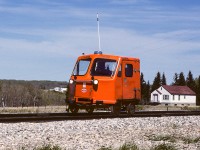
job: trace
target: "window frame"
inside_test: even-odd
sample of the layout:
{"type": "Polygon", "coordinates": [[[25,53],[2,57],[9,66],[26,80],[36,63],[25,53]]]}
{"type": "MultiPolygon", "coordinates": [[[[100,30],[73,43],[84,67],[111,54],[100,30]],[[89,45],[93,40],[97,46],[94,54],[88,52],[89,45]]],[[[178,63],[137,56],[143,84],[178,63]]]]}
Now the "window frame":
{"type": "Polygon", "coordinates": [[[117,75],[117,77],[122,77],[122,64],[119,64],[117,75]]]}

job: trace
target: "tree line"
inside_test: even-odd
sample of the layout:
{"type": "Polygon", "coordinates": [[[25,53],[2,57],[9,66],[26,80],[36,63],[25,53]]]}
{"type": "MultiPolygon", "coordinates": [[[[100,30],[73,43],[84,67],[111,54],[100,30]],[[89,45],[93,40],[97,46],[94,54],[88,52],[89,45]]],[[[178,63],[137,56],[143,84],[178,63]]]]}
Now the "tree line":
{"type": "Polygon", "coordinates": [[[38,106],[57,105],[64,105],[65,103],[65,97],[66,97],[65,93],[61,93],[53,91],[47,90],[56,86],[62,86],[66,87],[68,83],[63,82],[45,81],[27,81],[7,80],[0,80],[0,106],[3,107],[19,107],[38,106]]]}
{"type": "MultiPolygon", "coordinates": [[[[0,80],[0,107],[19,107],[36,106],[59,105],[65,105],[65,101],[68,96],[68,93],[61,93],[53,91],[48,90],[55,87],[67,87],[68,83],[67,82],[47,81],[30,81],[8,80],[0,80]]],[[[149,83],[149,81],[145,81],[143,72],[142,74],[141,72],[140,82],[141,80],[141,90],[142,104],[149,104],[150,100],[150,96],[151,92],[158,88],[162,85],[167,85],[167,80],[164,73],[162,75],[159,71],[155,77],[152,84],[149,83]]],[[[200,76],[195,78],[194,78],[192,73],[190,70],[186,78],[183,72],[177,73],[174,74],[173,82],[169,85],[189,86],[196,94],[197,98],[197,105],[200,105],[200,76]]]]}
{"type": "MultiPolygon", "coordinates": [[[[187,86],[196,93],[196,99],[197,105],[200,105],[200,76],[194,78],[192,73],[193,72],[189,71],[187,76],[186,78],[183,72],[177,73],[174,74],[173,81],[170,85],[185,86],[187,86]]],[[[167,85],[167,80],[164,73],[162,74],[159,72],[158,71],[153,81],[152,85],[150,85],[149,80],[147,83],[144,79],[144,75],[145,74],[141,73],[141,89],[142,103],[147,104],[150,102],[150,96],[151,92],[152,92],[157,89],[162,85],[167,85]]]]}

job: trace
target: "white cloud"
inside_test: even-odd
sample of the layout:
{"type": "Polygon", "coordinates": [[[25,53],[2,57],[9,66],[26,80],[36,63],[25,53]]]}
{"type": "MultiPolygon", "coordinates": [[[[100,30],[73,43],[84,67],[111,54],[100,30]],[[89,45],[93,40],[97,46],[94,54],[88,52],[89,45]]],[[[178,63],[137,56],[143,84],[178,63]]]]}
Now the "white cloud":
{"type": "MultiPolygon", "coordinates": [[[[109,28],[101,28],[101,35],[102,49],[110,50],[107,52],[113,52],[119,51],[120,55],[122,50],[127,50],[135,53],[139,55],[145,52],[144,56],[145,55],[153,53],[158,55],[162,49],[162,53],[168,53],[181,52],[185,50],[190,50],[199,49],[200,45],[198,41],[190,40],[190,36],[187,37],[188,41],[184,38],[183,40],[178,38],[172,39],[175,33],[178,36],[185,33],[180,31],[175,31],[171,33],[159,33],[152,35],[139,34],[139,33],[129,30],[109,28]]],[[[98,47],[98,39],[96,29],[89,28],[92,30],[82,28],[69,28],[71,29],[55,30],[33,30],[30,32],[22,31],[12,31],[16,33],[23,34],[28,33],[28,36],[32,34],[36,36],[44,36],[43,40],[39,41],[35,41],[20,39],[8,39],[2,38],[0,39],[1,43],[1,48],[8,50],[16,49],[27,51],[38,51],[55,52],[60,53],[64,52],[64,49],[80,50],[84,50],[97,49],[98,47]]],[[[188,35],[192,34],[192,32],[187,31],[188,35]]]]}
{"type": "MultiPolygon", "coordinates": [[[[189,36],[191,32],[187,31],[182,32],[180,31],[175,31],[171,33],[159,33],[152,35],[147,35],[138,33],[131,30],[120,29],[114,28],[101,28],[101,45],[103,53],[126,56],[135,57],[139,57],[141,60],[141,70],[145,75],[148,80],[152,81],[157,71],[165,72],[172,80],[173,73],[177,72],[180,70],[185,71],[190,70],[195,71],[196,74],[200,73],[197,69],[195,69],[196,64],[200,64],[199,56],[200,54],[198,51],[194,54],[191,53],[195,49],[200,49],[200,43],[197,41],[188,41],[185,39],[171,39],[175,33],[178,35],[184,33],[188,33],[189,36]]],[[[40,53],[45,56],[49,56],[66,57],[67,62],[75,62],[75,59],[84,52],[87,54],[89,53],[93,53],[93,51],[98,49],[98,39],[96,30],[92,29],[87,31],[85,28],[70,28],[69,30],[65,29],[61,30],[41,30],[43,31],[38,30],[32,31],[35,35],[39,36],[45,34],[45,40],[39,41],[35,41],[20,39],[10,39],[0,38],[1,51],[3,50],[8,52],[12,55],[14,53],[24,55],[28,57],[35,54],[40,53]]],[[[73,66],[70,66],[70,70],[72,70],[73,66]]],[[[26,31],[22,31],[22,33],[26,33],[26,31]]]]}

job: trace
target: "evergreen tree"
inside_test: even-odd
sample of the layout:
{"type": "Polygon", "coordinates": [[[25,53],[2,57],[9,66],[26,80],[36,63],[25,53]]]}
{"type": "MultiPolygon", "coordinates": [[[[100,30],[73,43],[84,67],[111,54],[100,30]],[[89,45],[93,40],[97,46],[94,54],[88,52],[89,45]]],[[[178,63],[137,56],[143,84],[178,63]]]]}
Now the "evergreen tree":
{"type": "MultiPolygon", "coordinates": [[[[2,82],[0,80],[0,103],[3,103],[2,102],[2,82]]],[[[0,105],[1,107],[1,104],[0,105]]]]}
{"type": "Polygon", "coordinates": [[[147,84],[145,80],[144,81],[144,76],[142,72],[140,77],[141,85],[141,93],[142,103],[145,104],[149,103],[150,97],[150,87],[149,80],[147,84]]]}
{"type": "Polygon", "coordinates": [[[191,71],[189,71],[186,81],[187,86],[190,87],[194,92],[196,88],[196,86],[195,81],[193,77],[193,73],[192,75],[191,71]]]}
{"type": "Polygon", "coordinates": [[[1,96],[2,88],[2,81],[0,81],[0,94],[1,96]]]}
{"type": "Polygon", "coordinates": [[[152,92],[157,89],[161,86],[161,77],[160,72],[158,72],[154,80],[151,88],[151,92],[152,92]]]}
{"type": "Polygon", "coordinates": [[[197,82],[197,86],[199,90],[198,90],[200,94],[200,77],[199,75],[197,82]]]}
{"type": "Polygon", "coordinates": [[[166,80],[165,74],[163,72],[161,83],[162,81],[162,85],[167,85],[166,80]]]}
{"type": "Polygon", "coordinates": [[[182,71],[179,75],[178,84],[180,86],[185,86],[186,84],[185,77],[183,72],[182,71]]]}
{"type": "Polygon", "coordinates": [[[197,95],[196,100],[196,105],[200,105],[200,75],[197,80],[196,88],[197,86],[196,91],[196,97],[197,95]]]}
{"type": "Polygon", "coordinates": [[[172,85],[178,85],[178,74],[176,72],[173,79],[174,79],[174,83],[173,81],[172,85]]]}
{"type": "Polygon", "coordinates": [[[143,73],[142,72],[140,77],[141,89],[141,94],[142,98],[143,98],[145,90],[145,86],[146,82],[145,82],[143,73]]]}
{"type": "Polygon", "coordinates": [[[186,84],[185,77],[184,78],[184,73],[182,72],[178,75],[176,72],[174,76],[174,81],[172,85],[183,86],[187,85],[186,84]]]}
{"type": "Polygon", "coordinates": [[[144,76],[142,72],[141,73],[140,78],[141,86],[144,82],[145,84],[144,76]]]}
{"type": "Polygon", "coordinates": [[[150,101],[150,93],[151,95],[150,89],[150,85],[149,81],[148,81],[145,88],[145,93],[144,95],[146,102],[147,105],[150,101]]]}

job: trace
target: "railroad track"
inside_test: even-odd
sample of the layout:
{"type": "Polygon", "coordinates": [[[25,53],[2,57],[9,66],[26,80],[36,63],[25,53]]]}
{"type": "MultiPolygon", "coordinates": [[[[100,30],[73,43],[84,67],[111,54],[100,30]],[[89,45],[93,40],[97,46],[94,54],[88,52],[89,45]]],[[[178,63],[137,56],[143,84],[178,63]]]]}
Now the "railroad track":
{"type": "Polygon", "coordinates": [[[120,118],[139,117],[155,117],[174,116],[195,116],[200,115],[200,111],[138,111],[132,116],[130,116],[125,113],[122,112],[119,116],[114,116],[109,112],[94,112],[93,114],[83,113],[74,114],[70,113],[34,113],[14,114],[0,114],[0,122],[3,123],[7,123],[26,122],[36,122],[55,121],[74,120],[82,120],[97,119],[116,118],[120,118]]]}

